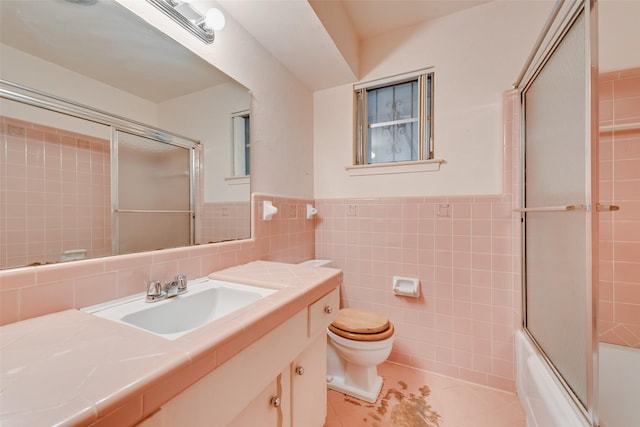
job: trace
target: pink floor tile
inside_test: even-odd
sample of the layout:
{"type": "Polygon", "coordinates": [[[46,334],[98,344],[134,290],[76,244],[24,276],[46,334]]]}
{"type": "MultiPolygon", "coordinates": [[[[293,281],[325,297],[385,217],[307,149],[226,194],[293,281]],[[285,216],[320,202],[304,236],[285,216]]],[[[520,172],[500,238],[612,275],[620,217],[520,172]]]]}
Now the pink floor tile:
{"type": "Polygon", "coordinates": [[[383,388],[377,401],[373,405],[332,390],[328,390],[328,409],[325,427],[358,427],[362,426],[381,427],[522,427],[526,425],[523,409],[515,395],[432,373],[418,370],[386,361],[379,368],[379,373],[384,379],[383,388]]]}

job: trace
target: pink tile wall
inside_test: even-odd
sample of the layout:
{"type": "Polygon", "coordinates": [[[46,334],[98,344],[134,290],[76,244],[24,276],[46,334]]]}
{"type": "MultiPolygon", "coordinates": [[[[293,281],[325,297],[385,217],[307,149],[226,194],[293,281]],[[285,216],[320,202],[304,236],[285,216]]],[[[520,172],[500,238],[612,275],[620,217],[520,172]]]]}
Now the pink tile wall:
{"type": "Polygon", "coordinates": [[[602,131],[600,135],[600,191],[602,204],[614,204],[620,206],[620,211],[602,212],[600,216],[600,339],[605,342],[640,348],[640,125],[640,68],[634,68],[600,75],[600,126],[636,124],[632,129],[618,129],[602,131]]]}
{"type": "Polygon", "coordinates": [[[333,260],[335,266],[344,270],[344,285],[342,289],[342,304],[346,307],[367,308],[386,314],[396,327],[396,338],[390,360],[482,384],[514,391],[514,363],[513,352],[514,312],[519,301],[513,281],[512,230],[513,219],[511,202],[500,196],[478,196],[473,197],[358,199],[320,200],[316,202],[320,214],[317,221],[316,252],[318,257],[333,260]],[[420,279],[422,294],[419,299],[394,296],[392,290],[392,276],[414,277],[420,279]]]}
{"type": "Polygon", "coordinates": [[[217,242],[229,240],[242,239],[250,237],[250,220],[251,206],[249,202],[222,202],[218,203],[204,203],[201,207],[198,216],[201,220],[200,225],[197,232],[196,241],[200,243],[217,242]]]}
{"type": "Polygon", "coordinates": [[[511,141],[514,131],[513,92],[505,95],[504,183],[506,194],[493,196],[388,198],[372,199],[333,199],[317,200],[318,216],[316,220],[316,257],[333,260],[335,266],[345,271],[342,292],[342,306],[371,309],[386,314],[396,327],[394,347],[389,360],[500,389],[515,391],[514,358],[514,331],[519,327],[520,315],[519,259],[514,244],[519,244],[514,233],[519,233],[518,221],[513,213],[512,186],[514,152],[511,141]],[[392,290],[392,276],[414,277],[420,280],[422,293],[419,299],[394,296],[392,290]]]}
{"type": "Polygon", "coordinates": [[[298,262],[314,257],[314,243],[313,222],[299,215],[311,200],[262,195],[254,195],[252,226],[254,237],[248,240],[196,246],[56,264],[0,271],[0,324],[5,324],[71,308],[78,308],[141,292],[146,289],[146,283],[151,279],[164,280],[182,272],[191,278],[202,277],[214,271],[260,259],[287,262],[298,262]],[[261,219],[261,200],[272,200],[281,210],[270,222],[261,219]]]}
{"type": "Polygon", "coordinates": [[[303,200],[294,198],[278,197],[255,193],[251,196],[254,203],[253,212],[255,216],[252,221],[255,235],[263,236],[268,249],[260,259],[272,261],[295,263],[315,257],[315,228],[314,219],[306,219],[306,204],[313,204],[314,200],[303,200]],[[278,213],[274,215],[272,219],[268,221],[262,219],[264,200],[271,200],[278,209],[278,213]]]}
{"type": "Polygon", "coordinates": [[[110,191],[110,168],[109,141],[54,128],[0,116],[0,264],[0,268],[60,261],[63,251],[82,248],[87,250],[87,257],[103,256],[111,252],[110,191]]]}

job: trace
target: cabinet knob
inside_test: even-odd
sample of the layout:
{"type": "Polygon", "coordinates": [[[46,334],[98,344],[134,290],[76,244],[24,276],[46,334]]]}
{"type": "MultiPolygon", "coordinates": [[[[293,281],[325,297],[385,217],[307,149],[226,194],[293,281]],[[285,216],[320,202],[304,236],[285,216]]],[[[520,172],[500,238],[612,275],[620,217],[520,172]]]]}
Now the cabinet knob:
{"type": "Polygon", "coordinates": [[[304,368],[305,367],[299,366],[295,369],[296,374],[301,375],[303,375],[305,371],[304,368]]]}
{"type": "Polygon", "coordinates": [[[325,306],[324,308],[324,312],[327,314],[331,314],[333,312],[333,308],[330,306],[325,306]]]}
{"type": "Polygon", "coordinates": [[[270,401],[270,404],[274,407],[280,407],[281,403],[281,398],[278,396],[273,396],[270,401]]]}

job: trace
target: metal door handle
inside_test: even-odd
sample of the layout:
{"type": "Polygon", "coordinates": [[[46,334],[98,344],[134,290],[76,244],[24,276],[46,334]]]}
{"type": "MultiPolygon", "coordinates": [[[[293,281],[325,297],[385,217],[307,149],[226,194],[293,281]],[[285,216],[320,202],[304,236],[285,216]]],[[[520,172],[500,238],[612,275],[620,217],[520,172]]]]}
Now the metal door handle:
{"type": "Polygon", "coordinates": [[[543,207],[521,208],[513,209],[514,212],[526,213],[533,212],[551,212],[570,211],[586,209],[586,205],[579,204],[577,205],[573,205],[553,206],[543,207]]]}
{"type": "Polygon", "coordinates": [[[621,208],[617,205],[605,205],[597,204],[596,206],[596,210],[599,211],[617,211],[621,208]]]}

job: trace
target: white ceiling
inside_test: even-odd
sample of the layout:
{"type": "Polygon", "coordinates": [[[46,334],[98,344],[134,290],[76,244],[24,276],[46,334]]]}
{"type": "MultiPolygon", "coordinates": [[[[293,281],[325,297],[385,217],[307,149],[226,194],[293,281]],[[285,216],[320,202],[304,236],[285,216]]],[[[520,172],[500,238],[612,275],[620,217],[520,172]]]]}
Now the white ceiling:
{"type": "Polygon", "coordinates": [[[340,32],[345,33],[351,32],[358,43],[368,38],[421,23],[486,3],[492,0],[283,0],[218,0],[221,6],[275,57],[307,86],[314,90],[336,86],[358,80],[357,66],[349,66],[349,60],[343,53],[350,49],[342,45],[344,38],[332,38],[330,29],[336,22],[343,27],[340,32]]]}
{"type": "Polygon", "coordinates": [[[360,40],[380,35],[404,27],[411,26],[461,11],[492,0],[345,0],[341,1],[333,0],[315,0],[321,2],[342,3],[353,26],[360,40]]]}
{"type": "MultiPolygon", "coordinates": [[[[0,42],[150,100],[158,102],[218,84],[228,77],[160,32],[151,28],[119,5],[106,0],[100,0],[89,6],[80,4],[75,0],[0,0],[0,42]]],[[[221,7],[303,83],[313,91],[358,80],[357,49],[361,40],[433,19],[484,3],[489,0],[218,0],[221,7]]]]}
{"type": "Polygon", "coordinates": [[[77,0],[0,0],[0,42],[9,46],[156,103],[207,88],[231,80],[226,75],[163,33],[151,26],[116,2],[101,0],[86,5],[77,0]]]}

